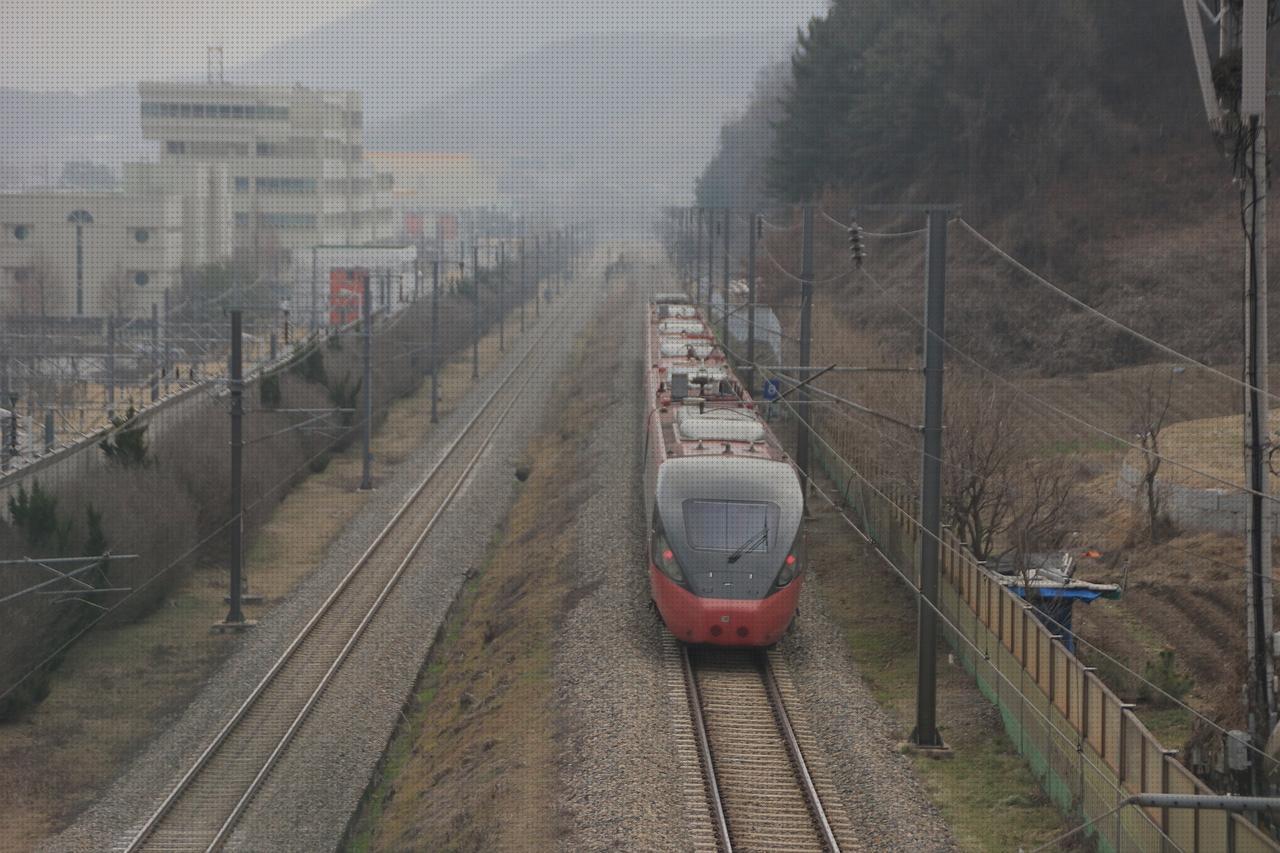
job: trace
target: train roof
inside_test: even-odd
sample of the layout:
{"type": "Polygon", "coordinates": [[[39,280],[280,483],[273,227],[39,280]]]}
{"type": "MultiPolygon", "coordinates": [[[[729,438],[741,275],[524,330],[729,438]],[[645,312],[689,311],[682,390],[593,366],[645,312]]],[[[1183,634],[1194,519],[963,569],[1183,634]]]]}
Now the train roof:
{"type": "Polygon", "coordinates": [[[698,308],[681,295],[681,301],[664,302],[666,295],[656,297],[649,309],[647,387],[649,416],[655,418],[660,426],[655,437],[668,459],[717,456],[785,463],[788,457],[760,413],[755,401],[734,371],[698,308]]]}

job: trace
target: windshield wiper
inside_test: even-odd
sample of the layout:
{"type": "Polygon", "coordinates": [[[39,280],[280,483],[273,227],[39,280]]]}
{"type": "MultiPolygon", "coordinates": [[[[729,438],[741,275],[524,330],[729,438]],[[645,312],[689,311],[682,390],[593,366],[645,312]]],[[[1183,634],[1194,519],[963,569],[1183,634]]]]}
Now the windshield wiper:
{"type": "Polygon", "coordinates": [[[731,564],[735,563],[748,551],[753,549],[763,543],[767,543],[769,532],[766,524],[761,533],[742,545],[727,558],[727,563],[731,564]]]}

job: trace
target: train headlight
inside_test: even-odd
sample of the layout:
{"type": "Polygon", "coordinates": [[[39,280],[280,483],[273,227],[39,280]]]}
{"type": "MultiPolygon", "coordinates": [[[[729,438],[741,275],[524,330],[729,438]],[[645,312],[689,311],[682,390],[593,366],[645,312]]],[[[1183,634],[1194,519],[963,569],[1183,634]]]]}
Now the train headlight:
{"type": "Polygon", "coordinates": [[[780,588],[787,586],[796,578],[800,571],[801,567],[801,561],[799,555],[794,551],[787,555],[775,581],[775,587],[780,588]]]}
{"type": "Polygon", "coordinates": [[[673,550],[662,533],[655,531],[652,538],[651,549],[652,558],[655,565],[669,578],[680,585],[685,586],[686,582],[682,571],[676,558],[673,550]]]}

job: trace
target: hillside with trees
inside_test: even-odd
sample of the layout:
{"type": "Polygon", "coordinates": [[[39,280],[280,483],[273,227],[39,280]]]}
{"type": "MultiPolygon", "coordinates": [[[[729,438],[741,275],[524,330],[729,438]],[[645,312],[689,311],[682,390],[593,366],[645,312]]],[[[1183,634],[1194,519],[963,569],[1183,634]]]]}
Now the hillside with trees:
{"type": "MultiPolygon", "coordinates": [[[[1097,0],[906,0],[833,0],[828,12],[799,32],[790,65],[762,78],[753,105],[721,131],[721,148],[705,169],[697,187],[699,204],[762,207],[815,200],[844,221],[855,202],[945,202],[958,204],[964,217],[1026,263],[1085,302],[1204,361],[1222,364],[1238,361],[1242,237],[1230,159],[1209,132],[1199,97],[1183,14],[1179,5],[1097,0]]],[[[955,289],[953,335],[976,356],[1058,373],[1096,370],[1148,360],[1151,354],[1078,312],[1055,311],[1052,329],[1044,325],[1045,299],[988,267],[972,267],[974,286],[955,289]]],[[[896,323],[877,295],[850,288],[861,319],[892,330],[896,323]]],[[[847,265],[847,250],[840,234],[820,235],[820,269],[847,265]]],[[[872,241],[870,268],[886,270],[903,266],[872,241]]],[[[870,228],[893,223],[869,213],[863,221],[870,228]]],[[[903,346],[915,346],[915,334],[904,331],[903,346]]]]}

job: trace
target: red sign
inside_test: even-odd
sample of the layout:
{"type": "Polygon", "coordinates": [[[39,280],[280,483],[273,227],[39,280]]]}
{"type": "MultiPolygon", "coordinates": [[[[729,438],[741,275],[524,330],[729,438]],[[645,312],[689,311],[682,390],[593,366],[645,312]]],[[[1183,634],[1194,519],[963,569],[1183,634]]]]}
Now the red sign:
{"type": "Polygon", "coordinates": [[[330,325],[341,326],[359,319],[361,312],[361,303],[369,270],[361,268],[330,268],[330,325]]]}
{"type": "Polygon", "coordinates": [[[406,213],[404,217],[404,229],[407,235],[417,237],[423,236],[423,218],[420,214],[412,213],[406,213]]]}

